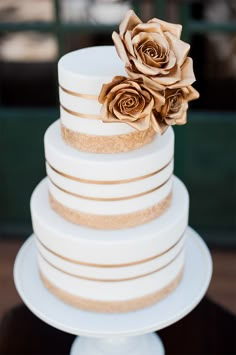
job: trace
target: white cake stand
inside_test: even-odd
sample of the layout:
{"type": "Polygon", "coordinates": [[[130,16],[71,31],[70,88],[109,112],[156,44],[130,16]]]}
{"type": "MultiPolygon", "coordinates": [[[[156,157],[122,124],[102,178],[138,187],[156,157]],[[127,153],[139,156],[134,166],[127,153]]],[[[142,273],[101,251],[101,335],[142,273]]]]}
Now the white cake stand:
{"type": "Polygon", "coordinates": [[[88,312],[77,309],[62,302],[51,294],[44,286],[39,276],[36,259],[36,249],[34,240],[31,236],[24,244],[17,255],[14,268],[14,279],[17,290],[27,307],[42,320],[56,328],[75,335],[81,335],[74,341],[70,355],[164,355],[164,348],[160,339],[156,334],[152,332],[166,327],[178,321],[186,315],[200,302],[208,287],[212,273],[212,261],[207,246],[198,234],[189,227],[188,229],[186,265],[182,281],[176,290],[166,298],[155,305],[142,310],[121,314],[109,314],[88,312]]]}

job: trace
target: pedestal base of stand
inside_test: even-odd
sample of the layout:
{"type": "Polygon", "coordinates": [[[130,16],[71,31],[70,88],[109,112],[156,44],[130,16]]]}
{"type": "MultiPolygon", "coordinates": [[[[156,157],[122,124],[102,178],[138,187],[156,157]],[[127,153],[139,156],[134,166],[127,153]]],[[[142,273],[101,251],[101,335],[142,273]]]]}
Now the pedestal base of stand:
{"type": "Polygon", "coordinates": [[[71,349],[70,355],[131,355],[164,355],[165,353],[164,348],[162,342],[158,336],[154,333],[151,333],[140,336],[128,337],[111,337],[99,338],[81,337],[77,337],[74,342],[71,349]]]}

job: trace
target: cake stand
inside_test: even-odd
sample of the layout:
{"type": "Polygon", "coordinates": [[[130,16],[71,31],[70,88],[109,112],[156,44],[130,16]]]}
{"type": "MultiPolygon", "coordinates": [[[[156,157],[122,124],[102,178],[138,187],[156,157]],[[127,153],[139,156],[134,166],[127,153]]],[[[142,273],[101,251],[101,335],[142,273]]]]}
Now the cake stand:
{"type": "Polygon", "coordinates": [[[80,310],[64,303],[51,294],[44,286],[39,275],[36,258],[36,247],[32,236],[24,244],[17,255],[14,268],[14,278],[17,291],[28,308],[39,318],[54,327],[69,333],[81,336],[76,338],[72,346],[70,354],[75,355],[164,355],[165,351],[160,338],[154,332],[175,323],[186,315],[200,302],[208,287],[212,273],[212,262],[210,254],[206,245],[199,235],[189,227],[187,231],[188,236],[186,244],[186,261],[183,279],[175,291],[167,297],[153,306],[137,311],[121,314],[112,314],[96,313],[80,310]]]}

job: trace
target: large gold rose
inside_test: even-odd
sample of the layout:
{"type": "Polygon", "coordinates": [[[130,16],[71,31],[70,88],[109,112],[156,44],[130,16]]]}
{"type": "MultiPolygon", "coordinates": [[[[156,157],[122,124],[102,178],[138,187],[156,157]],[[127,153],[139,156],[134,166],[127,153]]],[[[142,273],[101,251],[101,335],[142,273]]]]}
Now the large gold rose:
{"type": "Polygon", "coordinates": [[[161,134],[163,134],[170,125],[184,125],[187,121],[187,116],[188,102],[199,98],[199,93],[191,86],[175,89],[166,89],[165,94],[165,103],[159,112],[156,111],[152,118],[152,125],[155,131],[161,134]]]}
{"type": "Polygon", "coordinates": [[[142,76],[145,83],[149,84],[150,80],[155,82],[157,88],[162,89],[166,87],[172,88],[190,86],[195,80],[193,69],[192,59],[187,56],[190,48],[189,44],[183,42],[180,38],[182,26],[177,24],[172,24],[155,18],[144,24],[131,9],[126,15],[120,24],[119,33],[113,32],[112,38],[119,56],[125,63],[126,69],[129,76],[134,79],[142,76]]]}
{"type": "Polygon", "coordinates": [[[142,78],[135,80],[121,76],[116,76],[110,83],[104,84],[100,93],[98,100],[102,105],[101,114],[103,122],[117,122],[126,123],[140,131],[148,129],[151,125],[152,116],[154,115],[154,109],[159,111],[164,104],[165,100],[162,94],[144,86],[142,78]]]}

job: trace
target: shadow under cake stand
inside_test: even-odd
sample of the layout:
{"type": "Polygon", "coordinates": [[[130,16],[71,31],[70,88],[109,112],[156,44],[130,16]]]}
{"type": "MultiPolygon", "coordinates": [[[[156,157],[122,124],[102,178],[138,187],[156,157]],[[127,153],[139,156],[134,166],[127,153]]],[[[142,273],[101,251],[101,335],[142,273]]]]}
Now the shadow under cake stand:
{"type": "Polygon", "coordinates": [[[81,336],[76,338],[72,346],[70,355],[165,355],[164,347],[159,337],[153,332],[164,328],[176,322],[193,310],[203,297],[209,285],[212,273],[212,260],[208,248],[200,236],[188,226],[187,232],[186,253],[186,260],[183,278],[176,290],[164,299],[151,307],[132,312],[120,314],[110,314],[89,312],[78,309],[64,303],[51,294],[45,287],[40,278],[37,265],[36,252],[34,237],[29,237],[20,250],[16,258],[14,268],[14,279],[17,291],[28,308],[39,318],[54,327],[69,333],[81,336]]]}

